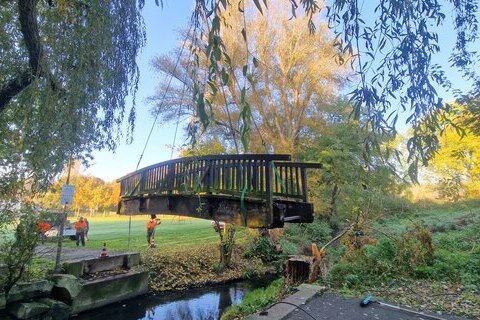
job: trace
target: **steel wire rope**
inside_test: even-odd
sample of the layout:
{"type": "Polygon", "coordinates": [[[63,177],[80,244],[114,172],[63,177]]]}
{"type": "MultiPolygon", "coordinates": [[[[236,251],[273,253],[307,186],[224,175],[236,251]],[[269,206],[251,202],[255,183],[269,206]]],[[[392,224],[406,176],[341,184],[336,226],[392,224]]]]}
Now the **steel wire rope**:
{"type": "MultiPolygon", "coordinates": [[[[318,319],[314,317],[314,316],[298,305],[296,304],[285,301],[279,301],[269,306],[268,309],[271,308],[276,305],[280,304],[284,304],[292,306],[302,311],[310,317],[311,319],[316,320],[318,319]]],[[[266,310],[264,310],[260,312],[260,315],[268,315],[268,311],[266,310]]]]}
{"type": "MultiPolygon", "coordinates": [[[[163,95],[160,100],[159,108],[158,107],[156,112],[155,117],[148,135],[136,166],[135,171],[137,171],[139,167],[144,154],[151,137],[152,133],[154,129],[160,113],[159,109],[162,107],[166,97],[168,91],[169,91],[172,81],[175,76],[171,75],[166,88],[163,95]]],[[[188,30],[184,39],[178,56],[172,72],[173,73],[176,71],[184,50],[193,26],[194,17],[194,13],[192,13],[189,24],[188,30]]],[[[131,237],[131,214],[129,215],[128,236],[128,243],[127,248],[130,249],[131,237]]]]}
{"type": "MultiPolygon", "coordinates": [[[[240,154],[233,125],[229,108],[228,107],[228,102],[226,97],[225,88],[221,85],[221,89],[229,122],[230,129],[233,140],[237,154],[240,154]]],[[[271,165],[275,173],[277,178],[280,182],[281,188],[284,193],[286,189],[285,184],[278,170],[272,161],[271,165]]],[[[263,145],[267,153],[270,153],[266,147],[266,143],[256,123],[253,114],[252,119],[262,141],[262,145],[263,145]]],[[[241,205],[241,210],[244,211],[245,209],[244,204],[244,200],[246,192],[246,188],[247,184],[244,184],[241,195],[240,199],[241,205]]],[[[239,82],[236,78],[235,74],[232,69],[232,65],[229,65],[233,80],[232,80],[240,91],[239,82]]],[[[208,19],[206,16],[204,11],[202,17],[209,33],[211,30],[208,23],[208,19]]],[[[243,27],[245,31],[247,29],[245,16],[243,7],[243,27]]],[[[247,61],[248,61],[250,54],[248,43],[244,43],[246,44],[247,57],[247,61]]],[[[244,74],[245,87],[247,83],[246,76],[244,74]]],[[[243,166],[240,166],[241,176],[243,172],[243,166]]],[[[216,71],[218,77],[220,77],[218,69],[216,71]]],[[[244,216],[244,221],[246,225],[246,216],[244,216]]]]}
{"type": "Polygon", "coordinates": [[[170,160],[172,160],[175,146],[179,123],[180,121],[181,107],[183,103],[184,95],[187,87],[186,83],[188,76],[189,68],[191,64],[191,61],[192,51],[190,51],[186,68],[185,76],[183,80],[183,85],[180,99],[179,106],[177,114],[177,119],[176,124],[173,141],[171,151],[170,160]]]}

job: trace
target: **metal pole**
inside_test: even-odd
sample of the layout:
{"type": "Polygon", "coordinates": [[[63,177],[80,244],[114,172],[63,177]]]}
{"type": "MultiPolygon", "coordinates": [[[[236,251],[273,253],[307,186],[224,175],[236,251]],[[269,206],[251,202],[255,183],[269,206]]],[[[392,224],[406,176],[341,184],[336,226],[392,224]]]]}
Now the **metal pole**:
{"type": "MultiPolygon", "coordinates": [[[[61,270],[61,264],[60,264],[62,248],[63,243],[64,225],[66,220],[67,214],[67,204],[64,204],[63,212],[60,218],[60,228],[58,237],[57,248],[55,264],[54,272],[58,274],[61,270]]],[[[68,185],[70,181],[70,174],[71,172],[72,160],[70,156],[69,162],[67,176],[66,184],[68,185]]]]}
{"type": "Polygon", "coordinates": [[[131,234],[131,215],[130,213],[129,218],[128,234],[128,250],[130,250],[130,246],[131,234]]]}

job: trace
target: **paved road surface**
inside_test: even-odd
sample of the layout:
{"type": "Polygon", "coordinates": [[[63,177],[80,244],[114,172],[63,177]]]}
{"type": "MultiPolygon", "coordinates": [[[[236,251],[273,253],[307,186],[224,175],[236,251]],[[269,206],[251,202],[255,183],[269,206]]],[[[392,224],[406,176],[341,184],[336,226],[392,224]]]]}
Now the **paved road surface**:
{"type": "MultiPolygon", "coordinates": [[[[101,248],[97,249],[86,248],[82,247],[62,247],[62,252],[61,261],[73,260],[84,259],[96,258],[100,256],[101,252],[101,248]]],[[[50,259],[56,259],[56,254],[57,246],[50,246],[42,245],[36,247],[36,253],[38,257],[42,257],[50,259]]],[[[109,255],[119,254],[125,252],[115,251],[108,251],[109,255]]]]}
{"type": "MultiPolygon", "coordinates": [[[[302,307],[317,320],[389,320],[418,320],[423,319],[428,320],[432,318],[412,315],[402,312],[382,307],[377,304],[371,304],[363,309],[359,304],[361,299],[347,299],[327,293],[322,295],[315,297],[302,307]]],[[[289,320],[312,320],[312,317],[297,309],[284,319],[289,320]]],[[[448,320],[466,320],[466,318],[448,316],[446,315],[432,314],[437,317],[448,320]]]]}

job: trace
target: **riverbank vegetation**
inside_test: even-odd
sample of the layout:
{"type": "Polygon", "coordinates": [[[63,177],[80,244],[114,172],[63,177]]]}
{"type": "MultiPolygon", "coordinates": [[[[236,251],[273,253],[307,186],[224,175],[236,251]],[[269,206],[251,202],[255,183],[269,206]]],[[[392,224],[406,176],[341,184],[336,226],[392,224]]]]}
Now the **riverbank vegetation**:
{"type": "Polygon", "coordinates": [[[229,320],[240,319],[272,304],[280,300],[288,291],[288,290],[283,279],[277,279],[265,288],[256,289],[247,293],[241,303],[232,306],[227,309],[225,313],[221,316],[221,320],[229,320]]]}
{"type": "MultiPolygon", "coordinates": [[[[378,299],[399,303],[423,310],[463,315],[475,318],[480,316],[480,225],[480,201],[466,201],[454,204],[443,204],[427,203],[411,204],[408,211],[385,215],[370,225],[358,223],[340,240],[327,250],[327,260],[317,282],[330,288],[337,293],[360,297],[372,294],[378,299]]],[[[311,254],[309,246],[312,240],[320,246],[326,243],[337,232],[327,224],[317,221],[310,225],[288,225],[278,240],[282,248],[282,255],[272,247],[259,242],[249,255],[273,261],[283,262],[287,254],[311,254]]],[[[238,305],[235,310],[244,308],[238,305]]]]}

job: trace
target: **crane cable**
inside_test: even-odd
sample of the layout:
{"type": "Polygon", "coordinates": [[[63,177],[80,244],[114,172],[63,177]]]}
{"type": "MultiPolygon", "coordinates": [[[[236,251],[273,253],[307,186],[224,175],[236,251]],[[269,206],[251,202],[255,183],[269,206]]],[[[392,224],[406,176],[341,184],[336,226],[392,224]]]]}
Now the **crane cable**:
{"type": "MultiPolygon", "coordinates": [[[[178,56],[171,75],[166,88],[163,95],[160,100],[155,117],[148,135],[141,154],[138,161],[136,166],[135,171],[137,171],[139,167],[144,154],[151,137],[152,133],[154,129],[160,113],[160,109],[163,105],[168,91],[169,91],[172,81],[174,77],[173,75],[176,71],[180,61],[188,39],[191,32],[193,25],[194,15],[193,12],[191,17],[188,30],[184,39],[178,56]]],[[[128,234],[128,250],[130,249],[131,237],[131,215],[129,215],[128,234]]],[[[182,101],[183,97],[184,90],[182,90],[182,101]]],[[[185,87],[185,81],[184,83],[184,89],[185,87]]],[[[178,128],[178,122],[177,125],[178,128]]]]}

